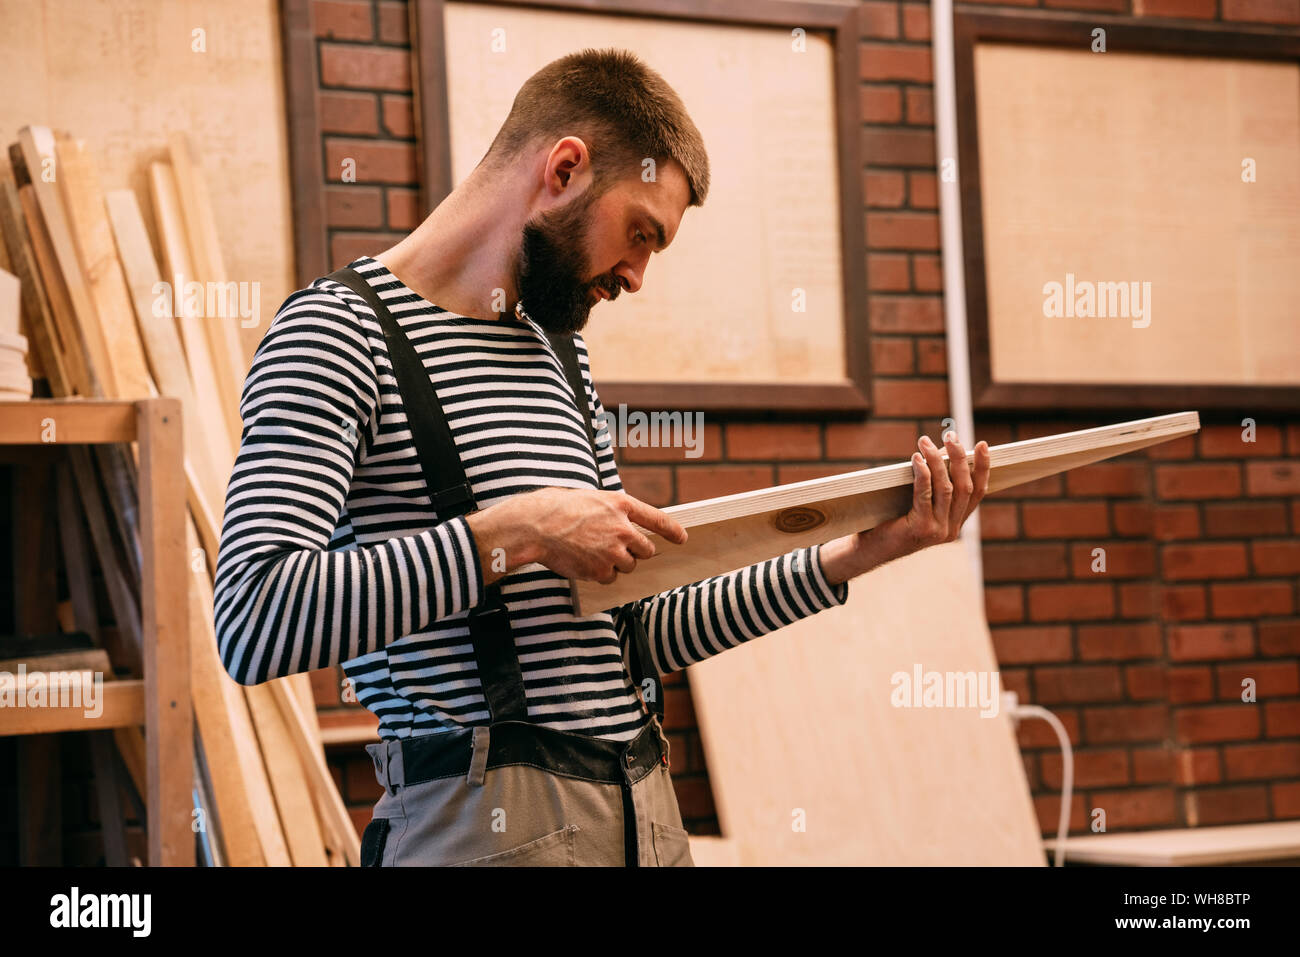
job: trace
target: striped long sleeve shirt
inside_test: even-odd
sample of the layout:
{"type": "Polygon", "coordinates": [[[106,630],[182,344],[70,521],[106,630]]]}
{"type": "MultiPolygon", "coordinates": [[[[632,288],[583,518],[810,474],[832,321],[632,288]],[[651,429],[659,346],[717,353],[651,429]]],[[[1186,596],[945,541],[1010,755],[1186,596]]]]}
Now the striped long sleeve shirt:
{"type": "MultiPolygon", "coordinates": [[[[227,492],[214,590],[214,617],[220,655],[227,672],[243,685],[340,664],[361,703],[378,716],[381,738],[399,738],[488,723],[489,715],[472,654],[467,616],[486,596],[474,535],[464,516],[440,520],[430,501],[378,320],[359,295],[324,277],[285,300],[256,351],[241,397],[242,440],[227,492]]],[[[581,335],[574,338],[600,452],[595,460],[561,365],[542,332],[528,320],[467,318],[442,310],[411,291],[381,263],[367,256],[352,264],[386,303],[430,373],[479,509],[542,486],[623,489],[581,335]]],[[[529,721],[616,741],[630,740],[645,721],[641,705],[623,662],[630,636],[610,611],[577,617],[566,580],[540,564],[529,564],[500,579],[523,677],[529,721]]],[[[846,600],[849,586],[828,584],[815,545],[635,602],[660,674],[678,670],[846,600]]]]}

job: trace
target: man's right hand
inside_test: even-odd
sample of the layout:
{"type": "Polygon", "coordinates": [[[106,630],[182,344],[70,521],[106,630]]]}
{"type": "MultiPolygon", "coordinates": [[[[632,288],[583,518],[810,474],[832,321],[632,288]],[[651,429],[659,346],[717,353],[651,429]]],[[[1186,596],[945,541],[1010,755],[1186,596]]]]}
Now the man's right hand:
{"type": "Polygon", "coordinates": [[[537,562],[568,579],[593,580],[606,585],[614,581],[619,572],[630,573],[638,560],[653,556],[656,549],[643,530],[651,531],[678,545],[686,542],[688,533],[666,513],[623,492],[549,487],[520,494],[466,517],[476,540],[485,584],[493,583],[518,566],[537,562]]]}

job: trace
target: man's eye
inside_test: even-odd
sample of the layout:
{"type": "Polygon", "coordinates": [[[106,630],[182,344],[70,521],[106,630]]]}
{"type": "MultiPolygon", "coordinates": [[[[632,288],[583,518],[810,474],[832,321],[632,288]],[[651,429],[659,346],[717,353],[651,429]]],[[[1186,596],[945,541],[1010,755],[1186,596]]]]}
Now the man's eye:
{"type": "Polygon", "coordinates": [[[636,238],[637,242],[645,242],[646,238],[641,230],[637,229],[635,233],[636,238]]]}

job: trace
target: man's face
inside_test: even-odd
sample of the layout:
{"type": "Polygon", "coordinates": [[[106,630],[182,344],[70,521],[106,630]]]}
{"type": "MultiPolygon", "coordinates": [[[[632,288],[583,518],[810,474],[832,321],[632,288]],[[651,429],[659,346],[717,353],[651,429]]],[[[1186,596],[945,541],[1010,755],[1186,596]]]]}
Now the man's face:
{"type": "Polygon", "coordinates": [[[591,308],[603,298],[614,299],[625,289],[633,293],[641,287],[650,254],[671,244],[689,201],[689,187],[681,165],[669,160],[658,167],[657,182],[643,182],[638,175],[618,182],[597,198],[591,187],[562,205],[534,216],[523,228],[516,278],[517,293],[530,317],[548,333],[570,335],[585,328],[591,308]]]}

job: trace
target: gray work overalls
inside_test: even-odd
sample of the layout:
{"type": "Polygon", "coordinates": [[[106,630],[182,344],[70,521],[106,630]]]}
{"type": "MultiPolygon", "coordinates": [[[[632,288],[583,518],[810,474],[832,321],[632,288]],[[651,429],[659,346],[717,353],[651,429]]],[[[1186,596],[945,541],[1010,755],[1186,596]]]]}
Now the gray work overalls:
{"type": "MultiPolygon", "coordinates": [[[[488,725],[386,741],[366,746],[384,791],[362,836],[362,866],[449,865],[591,865],[642,866],[693,865],[669,773],[668,742],[662,731],[663,693],[643,623],[633,610],[619,611],[629,642],[630,673],[635,688],[651,690],[647,720],[633,740],[623,743],[547,728],[528,721],[524,686],[507,609],[498,584],[486,585],[484,602],[467,615],[473,651],[491,719],[488,725]]],[[[410,341],[366,280],[348,268],[329,276],[359,294],[378,316],[432,502],[441,521],[473,511],[473,494],[433,385],[410,341]]],[[[547,336],[562,365],[595,455],[590,414],[572,337],[547,336]]]]}

